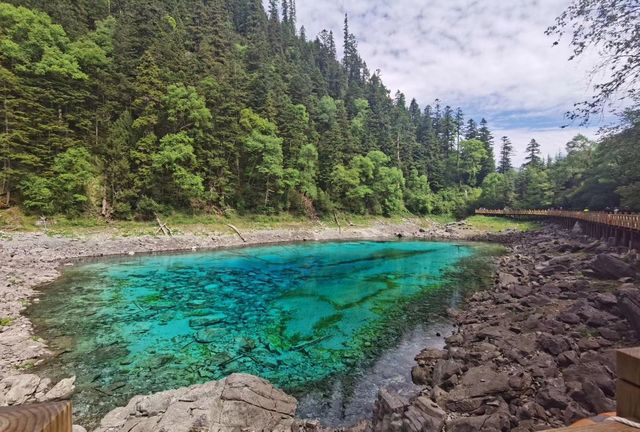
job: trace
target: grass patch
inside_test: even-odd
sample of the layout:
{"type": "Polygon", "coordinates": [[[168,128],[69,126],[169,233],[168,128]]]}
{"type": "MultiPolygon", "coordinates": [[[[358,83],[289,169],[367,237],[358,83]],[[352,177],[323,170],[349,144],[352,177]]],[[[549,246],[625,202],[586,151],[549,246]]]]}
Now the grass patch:
{"type": "Polygon", "coordinates": [[[470,226],[476,229],[489,232],[499,232],[507,230],[513,230],[522,232],[531,231],[537,229],[541,226],[538,222],[512,219],[508,218],[475,215],[466,219],[466,223],[470,226]]]}
{"type": "Polygon", "coordinates": [[[456,217],[450,214],[443,214],[439,215],[430,215],[425,218],[429,221],[431,221],[440,224],[446,225],[447,224],[452,223],[457,221],[456,217]]]}
{"type": "Polygon", "coordinates": [[[13,322],[14,321],[12,318],[4,317],[0,317],[0,328],[10,326],[13,322]]]}
{"type": "MultiPolygon", "coordinates": [[[[161,219],[177,234],[185,234],[206,235],[215,232],[230,233],[228,224],[232,224],[242,230],[293,229],[308,229],[317,228],[320,224],[332,228],[336,227],[334,215],[326,215],[319,221],[310,220],[306,217],[284,213],[273,215],[250,214],[244,215],[231,214],[227,216],[175,212],[168,215],[162,215],[161,219]]],[[[46,230],[48,235],[70,237],[97,234],[109,234],[115,237],[154,235],[157,229],[156,221],[117,220],[109,222],[99,216],[81,216],[70,218],[60,215],[48,218],[46,230]]],[[[399,224],[411,220],[426,228],[436,224],[444,225],[457,221],[453,215],[431,215],[419,218],[408,214],[400,214],[389,217],[338,213],[337,216],[341,226],[368,227],[380,222],[391,224],[399,224]]],[[[509,229],[520,231],[526,231],[538,228],[539,224],[535,222],[477,215],[469,217],[466,221],[472,227],[482,231],[497,232],[509,229]]],[[[43,231],[45,227],[36,225],[39,217],[25,214],[16,207],[0,211],[0,230],[7,232],[22,232],[43,231]]]]}

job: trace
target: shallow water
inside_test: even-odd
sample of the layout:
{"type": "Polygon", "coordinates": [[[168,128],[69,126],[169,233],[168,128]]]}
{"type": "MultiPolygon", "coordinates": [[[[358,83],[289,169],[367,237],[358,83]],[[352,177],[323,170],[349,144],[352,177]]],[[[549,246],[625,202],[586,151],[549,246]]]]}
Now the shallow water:
{"type": "Polygon", "coordinates": [[[434,329],[446,328],[446,321],[439,317],[446,308],[459,302],[459,290],[441,287],[444,272],[474,252],[468,245],[412,241],[383,242],[359,241],[268,246],[179,255],[151,256],[87,263],[67,270],[28,311],[39,336],[44,338],[58,355],[44,365],[45,373],[57,378],[77,374],[77,390],[74,400],[76,416],[89,425],[113,407],[123,404],[132,396],[218,379],[234,372],[251,373],[265,378],[301,398],[300,415],[323,418],[329,424],[342,424],[367,416],[378,386],[389,386],[412,391],[408,371],[412,357],[431,339],[438,344],[434,329]]]}

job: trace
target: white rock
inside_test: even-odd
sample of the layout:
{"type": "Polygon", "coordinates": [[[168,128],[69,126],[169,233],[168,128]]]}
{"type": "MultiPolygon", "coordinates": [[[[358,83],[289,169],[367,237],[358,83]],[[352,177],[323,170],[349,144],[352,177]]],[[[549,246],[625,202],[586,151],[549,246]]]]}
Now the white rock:
{"type": "Polygon", "coordinates": [[[35,393],[40,383],[40,377],[32,374],[24,374],[22,375],[18,375],[6,378],[2,381],[3,385],[0,385],[0,388],[5,387],[9,387],[8,391],[0,401],[0,405],[9,406],[22,404],[28,401],[35,393]]]}
{"type": "Polygon", "coordinates": [[[76,377],[74,376],[70,378],[64,379],[59,382],[48,392],[43,397],[42,401],[46,401],[65,400],[70,398],[73,394],[75,390],[75,384],[76,377]]]}

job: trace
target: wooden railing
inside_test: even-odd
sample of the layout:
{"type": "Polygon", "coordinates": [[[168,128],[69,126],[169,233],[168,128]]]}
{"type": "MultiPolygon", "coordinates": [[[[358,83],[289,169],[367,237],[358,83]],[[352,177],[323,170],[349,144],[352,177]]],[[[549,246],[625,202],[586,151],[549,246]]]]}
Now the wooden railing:
{"type": "Polygon", "coordinates": [[[30,405],[6,407],[0,407],[0,432],[72,432],[72,405],[70,401],[55,402],[30,405]]]}
{"type": "Polygon", "coordinates": [[[618,214],[601,212],[579,211],[549,210],[500,210],[478,209],[474,213],[481,215],[510,216],[525,216],[544,217],[567,218],[606,225],[636,231],[640,231],[640,214],[618,214]]]}

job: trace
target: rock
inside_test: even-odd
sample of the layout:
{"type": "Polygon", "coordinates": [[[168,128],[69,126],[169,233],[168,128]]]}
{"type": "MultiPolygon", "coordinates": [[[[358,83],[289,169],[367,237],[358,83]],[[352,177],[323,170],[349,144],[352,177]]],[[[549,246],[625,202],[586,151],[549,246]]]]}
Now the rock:
{"type": "Polygon", "coordinates": [[[65,400],[70,399],[73,394],[75,390],[75,382],[76,378],[74,375],[73,377],[61,380],[49,391],[46,393],[42,399],[42,401],[52,401],[65,400]]]}
{"type": "Polygon", "coordinates": [[[612,322],[616,322],[618,320],[616,316],[604,311],[597,309],[585,300],[578,300],[570,309],[570,311],[576,314],[589,325],[595,327],[599,327],[604,326],[612,322]]]}
{"type": "Polygon", "coordinates": [[[606,292],[608,293],[599,293],[594,297],[594,301],[601,307],[611,307],[616,305],[617,303],[617,298],[615,294],[610,292],[606,292]]]}
{"type": "Polygon", "coordinates": [[[518,283],[518,278],[513,275],[509,273],[502,272],[498,272],[498,284],[503,287],[505,288],[509,288],[509,287],[518,283]]]}
{"type": "Polygon", "coordinates": [[[612,279],[616,280],[625,277],[635,278],[637,275],[637,269],[619,258],[613,256],[608,254],[599,254],[589,263],[589,267],[594,271],[597,276],[606,279],[612,279]]]}
{"type": "Polygon", "coordinates": [[[571,312],[565,311],[563,312],[562,312],[557,315],[557,319],[563,322],[564,323],[573,325],[578,324],[582,321],[581,320],[580,317],[576,314],[571,312]]]}
{"type": "Polygon", "coordinates": [[[560,366],[565,367],[575,363],[578,361],[578,354],[574,351],[566,351],[558,355],[557,359],[560,366]]]}
{"type": "Polygon", "coordinates": [[[619,306],[624,316],[627,320],[638,337],[640,337],[640,289],[634,288],[620,288],[616,294],[619,306]]]}
{"type": "Polygon", "coordinates": [[[509,377],[507,374],[498,372],[492,369],[491,366],[486,365],[475,367],[470,369],[463,375],[459,386],[455,387],[450,393],[450,397],[457,400],[490,395],[497,394],[509,391],[509,377]]]}
{"type": "Polygon", "coordinates": [[[542,406],[537,403],[533,401],[527,401],[522,406],[517,409],[516,414],[517,417],[522,420],[539,418],[543,420],[547,418],[545,410],[542,406]]]}
{"type": "Polygon", "coordinates": [[[375,402],[380,405],[379,411],[380,411],[386,414],[391,413],[401,413],[404,409],[408,402],[403,398],[396,394],[389,391],[385,389],[381,389],[379,392],[377,401],[375,402]]]}
{"type": "Polygon", "coordinates": [[[616,331],[612,329],[605,327],[601,327],[598,331],[600,335],[604,338],[613,342],[619,341],[621,338],[620,334],[616,331]]]}
{"type": "Polygon", "coordinates": [[[499,414],[490,415],[463,417],[457,418],[448,422],[446,428],[447,432],[475,432],[479,431],[488,432],[507,431],[511,430],[509,418],[506,414],[498,413],[499,414]]]}
{"type": "Polygon", "coordinates": [[[378,394],[374,407],[374,417],[372,426],[374,432],[402,432],[405,419],[403,419],[404,413],[408,405],[408,401],[398,395],[391,392],[385,389],[381,389],[378,394]]]}
{"type": "Polygon", "coordinates": [[[35,393],[41,381],[37,375],[29,374],[24,374],[7,377],[0,381],[0,389],[5,388],[9,390],[4,395],[4,397],[0,399],[0,406],[8,406],[24,404],[30,400],[35,393]]]}
{"type": "Polygon", "coordinates": [[[615,404],[612,400],[608,399],[598,385],[592,381],[588,380],[571,392],[571,397],[593,413],[609,412],[615,409],[615,404]]]}
{"type": "Polygon", "coordinates": [[[87,432],[87,430],[83,427],[79,425],[73,425],[72,430],[72,432],[87,432]]]}
{"type": "Polygon", "coordinates": [[[568,351],[571,347],[566,337],[559,335],[553,335],[546,333],[542,333],[538,339],[538,343],[541,349],[547,352],[556,356],[563,352],[568,351]]]}
{"type": "Polygon", "coordinates": [[[404,419],[403,424],[406,431],[415,432],[428,431],[432,430],[437,431],[441,430],[444,425],[446,414],[435,402],[425,396],[419,396],[414,402],[403,414],[404,419]]]}
{"type": "Polygon", "coordinates": [[[561,379],[556,379],[554,380],[549,380],[544,387],[537,392],[536,397],[536,401],[543,407],[547,409],[556,408],[563,409],[567,407],[570,401],[565,391],[564,381],[561,379]]]}
{"type": "Polygon", "coordinates": [[[427,362],[444,358],[446,358],[448,353],[444,350],[431,348],[428,348],[421,351],[415,358],[418,363],[423,362],[427,362]]]}
{"type": "Polygon", "coordinates": [[[411,374],[412,382],[417,385],[428,385],[431,380],[431,374],[428,368],[422,366],[416,365],[411,370],[411,374]]]}
{"type": "Polygon", "coordinates": [[[432,375],[432,383],[435,385],[441,385],[447,380],[454,375],[459,374],[462,370],[462,364],[460,361],[449,359],[450,360],[440,359],[434,367],[432,375]]]}
{"type": "Polygon", "coordinates": [[[532,289],[530,286],[518,285],[514,285],[509,288],[509,293],[512,297],[520,299],[529,295],[532,293],[532,289]]]}
{"type": "Polygon", "coordinates": [[[117,408],[105,416],[96,432],[123,432],[127,431],[146,432],[164,431],[179,432],[188,432],[198,430],[217,432],[232,432],[238,430],[266,430],[284,432],[291,432],[296,422],[293,416],[297,407],[296,400],[275,388],[265,380],[246,374],[233,374],[223,380],[163,392],[148,396],[135,396],[126,407],[117,408]]]}

